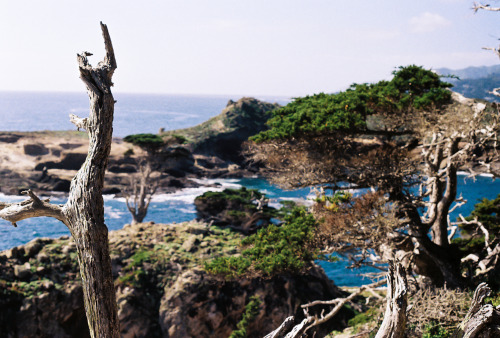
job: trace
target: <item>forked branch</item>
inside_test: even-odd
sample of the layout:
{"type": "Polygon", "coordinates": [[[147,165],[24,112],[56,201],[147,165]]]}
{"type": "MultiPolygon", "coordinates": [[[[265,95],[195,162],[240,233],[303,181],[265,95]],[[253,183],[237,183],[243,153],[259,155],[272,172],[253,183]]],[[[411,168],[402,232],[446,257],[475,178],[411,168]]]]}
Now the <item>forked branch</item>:
{"type": "Polygon", "coordinates": [[[67,222],[65,217],[62,212],[62,206],[58,205],[50,204],[48,200],[41,201],[31,190],[21,192],[31,197],[28,200],[17,203],[0,203],[0,217],[12,223],[13,226],[17,226],[16,222],[26,219],[36,217],[54,217],[67,225],[67,222]]]}

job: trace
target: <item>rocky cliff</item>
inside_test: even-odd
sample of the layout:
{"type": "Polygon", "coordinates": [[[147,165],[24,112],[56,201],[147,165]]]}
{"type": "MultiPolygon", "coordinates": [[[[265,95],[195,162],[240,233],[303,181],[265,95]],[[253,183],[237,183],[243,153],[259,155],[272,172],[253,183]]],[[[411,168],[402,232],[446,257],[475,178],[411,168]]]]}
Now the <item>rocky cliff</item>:
{"type": "Polygon", "coordinates": [[[211,156],[216,157],[225,161],[230,161],[240,165],[244,160],[240,153],[242,143],[248,140],[249,137],[267,129],[266,122],[270,117],[270,112],[280,106],[276,103],[272,104],[248,97],[244,97],[236,102],[230,100],[225,108],[220,114],[201,124],[191,128],[184,129],[166,132],[165,136],[174,135],[180,135],[186,138],[190,149],[196,154],[211,156]]]}
{"type": "MultiPolygon", "coordinates": [[[[110,233],[110,245],[122,333],[122,337],[227,337],[236,327],[250,298],[255,295],[262,301],[257,318],[251,322],[248,331],[249,337],[260,337],[278,326],[285,317],[294,314],[301,318],[300,304],[317,299],[332,299],[342,294],[318,267],[313,267],[304,275],[282,275],[267,279],[252,278],[230,281],[221,281],[203,271],[203,261],[221,255],[238,255],[240,250],[236,246],[241,235],[215,227],[209,227],[204,223],[191,222],[182,224],[167,225],[161,224],[138,224],[110,233]]],[[[38,239],[24,245],[0,253],[0,317],[0,337],[89,337],[84,310],[75,246],[71,239],[63,237],[59,239],[38,239]]],[[[346,309],[334,322],[321,329],[323,333],[344,327],[349,313],[346,309]]]]}

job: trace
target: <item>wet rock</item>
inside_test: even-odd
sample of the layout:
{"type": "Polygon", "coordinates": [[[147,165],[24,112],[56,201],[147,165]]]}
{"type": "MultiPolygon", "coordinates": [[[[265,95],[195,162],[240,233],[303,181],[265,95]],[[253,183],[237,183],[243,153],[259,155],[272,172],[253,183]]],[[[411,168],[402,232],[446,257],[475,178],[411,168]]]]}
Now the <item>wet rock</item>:
{"type": "Polygon", "coordinates": [[[0,133],[0,142],[5,143],[15,143],[23,136],[15,134],[11,133],[0,133]]]}

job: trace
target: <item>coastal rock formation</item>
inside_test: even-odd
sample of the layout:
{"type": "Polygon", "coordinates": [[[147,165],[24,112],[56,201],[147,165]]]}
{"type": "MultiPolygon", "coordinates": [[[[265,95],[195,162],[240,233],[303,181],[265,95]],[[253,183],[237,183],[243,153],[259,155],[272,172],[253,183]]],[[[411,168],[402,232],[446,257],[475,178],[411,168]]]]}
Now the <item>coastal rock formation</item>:
{"type": "MultiPolygon", "coordinates": [[[[230,101],[221,114],[196,127],[168,132],[162,134],[165,141],[182,136],[188,140],[187,144],[167,147],[166,151],[161,151],[156,154],[159,165],[158,170],[162,172],[160,187],[163,191],[171,191],[181,187],[198,186],[189,178],[200,177],[239,177],[251,174],[240,169],[244,157],[240,155],[242,143],[249,137],[264,129],[270,111],[278,106],[250,98],[243,98],[236,102],[230,101]]],[[[47,131],[43,132],[0,132],[0,191],[9,194],[15,194],[28,188],[39,191],[57,191],[66,192],[70,189],[68,183],[86,158],[88,141],[84,132],[70,131],[47,131]]],[[[132,149],[130,144],[125,143],[122,139],[117,138],[113,140],[109,163],[105,191],[122,191],[129,183],[130,174],[137,172],[136,160],[140,153],[140,149],[132,149]]]]}
{"type": "Polygon", "coordinates": [[[188,141],[188,146],[194,154],[214,157],[241,165],[244,160],[241,154],[241,147],[243,142],[247,141],[250,136],[254,135],[267,128],[266,121],[269,119],[271,111],[279,107],[277,103],[272,104],[248,97],[244,97],[236,102],[230,100],[225,108],[220,114],[197,126],[190,128],[166,132],[165,136],[178,135],[185,137],[188,141]]]}
{"type": "MultiPolygon", "coordinates": [[[[248,331],[250,337],[262,336],[271,331],[289,315],[301,316],[300,304],[317,299],[331,299],[342,295],[341,291],[327,278],[321,268],[313,267],[304,275],[283,275],[268,279],[250,278],[233,281],[221,281],[203,271],[203,262],[223,254],[239,254],[235,246],[241,236],[236,233],[193,221],[188,223],[168,225],[151,223],[145,224],[127,225],[122,230],[110,232],[110,247],[121,326],[122,337],[227,337],[236,327],[251,296],[257,295],[262,302],[258,316],[251,324],[248,331]]],[[[18,247],[0,253],[0,306],[10,311],[0,311],[0,337],[53,337],[89,337],[84,310],[75,246],[69,236],[58,239],[40,238],[18,247]]],[[[346,310],[328,327],[324,331],[343,328],[350,313],[346,310]]]]}

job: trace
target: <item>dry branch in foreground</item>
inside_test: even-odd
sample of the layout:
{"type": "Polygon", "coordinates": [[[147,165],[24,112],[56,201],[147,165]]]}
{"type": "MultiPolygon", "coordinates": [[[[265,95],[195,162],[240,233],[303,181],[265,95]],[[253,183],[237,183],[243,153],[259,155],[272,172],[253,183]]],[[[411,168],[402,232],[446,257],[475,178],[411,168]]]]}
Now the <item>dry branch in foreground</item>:
{"type": "Polygon", "coordinates": [[[84,297],[85,308],[91,337],[119,337],[120,331],[108,243],[108,230],[104,222],[104,207],[102,193],[105,172],[111,147],[114,106],[115,101],[111,92],[113,74],[117,66],[112,45],[107,26],[101,23],[106,52],[104,60],[93,68],[87,58],[92,53],[84,52],[77,55],[81,81],[85,83],[90,101],[90,113],[88,118],[80,118],[71,114],[70,119],[78,129],[82,128],[87,131],[89,138],[89,148],[86,160],[72,181],[68,201],[63,205],[53,205],[46,201],[41,201],[31,190],[25,191],[31,198],[21,203],[0,203],[0,216],[13,224],[27,218],[45,216],[53,217],[64,223],[69,229],[76,244],[84,297]]]}

